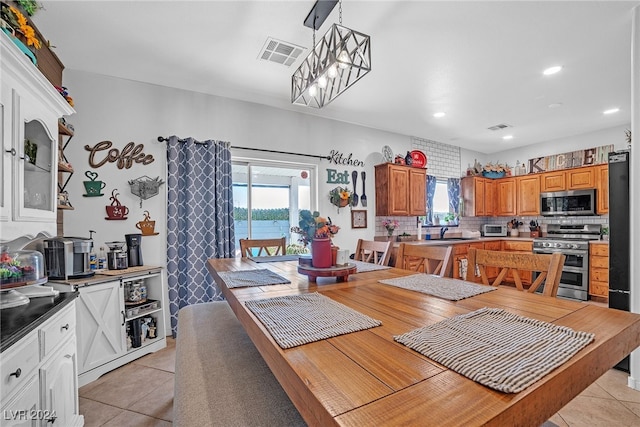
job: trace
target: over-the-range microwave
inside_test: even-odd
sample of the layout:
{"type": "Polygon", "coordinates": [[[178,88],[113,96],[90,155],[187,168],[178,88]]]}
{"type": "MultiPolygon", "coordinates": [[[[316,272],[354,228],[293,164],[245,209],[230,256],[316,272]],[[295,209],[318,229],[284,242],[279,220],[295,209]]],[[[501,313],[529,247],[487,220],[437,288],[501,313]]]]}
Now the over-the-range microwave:
{"type": "Polygon", "coordinates": [[[482,235],[485,237],[503,237],[507,236],[507,225],[491,224],[484,224],[482,227],[482,235]]]}
{"type": "Polygon", "coordinates": [[[541,216],[560,216],[595,215],[596,198],[595,189],[579,190],[557,192],[540,193],[541,216]]]}

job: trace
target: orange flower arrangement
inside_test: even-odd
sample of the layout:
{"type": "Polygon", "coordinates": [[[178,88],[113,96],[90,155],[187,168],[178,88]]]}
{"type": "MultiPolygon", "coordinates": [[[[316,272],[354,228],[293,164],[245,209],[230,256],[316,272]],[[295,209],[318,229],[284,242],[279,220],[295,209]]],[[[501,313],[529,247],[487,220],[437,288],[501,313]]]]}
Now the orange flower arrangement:
{"type": "MultiPolygon", "coordinates": [[[[17,30],[21,32],[24,36],[26,40],[27,46],[32,46],[38,50],[41,46],[41,42],[37,39],[34,28],[29,25],[25,16],[16,8],[12,6],[9,6],[9,9],[15,19],[10,23],[13,25],[17,25],[17,30]]],[[[3,12],[7,12],[4,9],[3,12]]]]}

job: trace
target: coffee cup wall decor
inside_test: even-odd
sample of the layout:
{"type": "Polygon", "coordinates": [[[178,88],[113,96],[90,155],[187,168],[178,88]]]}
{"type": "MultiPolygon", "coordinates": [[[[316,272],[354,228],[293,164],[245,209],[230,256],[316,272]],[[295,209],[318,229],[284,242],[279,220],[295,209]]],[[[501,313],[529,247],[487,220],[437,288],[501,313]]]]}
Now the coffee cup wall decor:
{"type": "Polygon", "coordinates": [[[104,219],[111,220],[126,220],[129,209],[125,206],[121,204],[117,197],[120,193],[117,193],[117,189],[113,189],[110,199],[112,202],[110,206],[106,206],[107,217],[104,219]]]}
{"type": "Polygon", "coordinates": [[[150,215],[148,211],[144,211],[144,219],[136,224],[136,228],[140,230],[143,236],[158,235],[160,233],[155,232],[155,221],[150,219],[150,215]]]}
{"type": "Polygon", "coordinates": [[[86,193],[82,196],[89,197],[97,197],[104,195],[100,192],[106,187],[106,183],[97,179],[99,175],[95,172],[90,171],[86,171],[85,175],[88,179],[89,177],[89,181],[83,181],[85,188],[86,193]]]}

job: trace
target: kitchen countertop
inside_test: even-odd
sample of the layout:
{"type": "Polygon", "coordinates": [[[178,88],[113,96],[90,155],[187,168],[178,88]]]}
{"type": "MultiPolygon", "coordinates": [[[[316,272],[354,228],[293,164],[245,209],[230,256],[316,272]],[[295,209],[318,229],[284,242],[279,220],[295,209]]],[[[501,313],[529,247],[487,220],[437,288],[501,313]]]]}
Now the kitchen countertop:
{"type": "MultiPolygon", "coordinates": [[[[478,238],[452,238],[438,239],[424,240],[426,239],[418,240],[411,240],[402,242],[394,241],[392,247],[398,247],[400,243],[419,245],[451,245],[478,242],[503,241],[518,241],[533,242],[534,238],[528,237],[480,237],[478,238]]],[[[382,238],[377,238],[374,240],[385,241],[386,237],[382,238]]]]}
{"type": "Polygon", "coordinates": [[[28,334],[69,304],[78,296],[77,292],[62,292],[57,296],[32,298],[29,303],[18,307],[8,308],[0,310],[0,352],[3,352],[28,334]]]}
{"type": "Polygon", "coordinates": [[[74,287],[83,287],[127,278],[131,277],[135,277],[147,274],[154,274],[161,271],[163,267],[151,266],[140,266],[119,270],[106,270],[104,273],[98,272],[93,276],[89,277],[75,279],[61,280],[50,280],[50,282],[68,285],[74,287]]]}

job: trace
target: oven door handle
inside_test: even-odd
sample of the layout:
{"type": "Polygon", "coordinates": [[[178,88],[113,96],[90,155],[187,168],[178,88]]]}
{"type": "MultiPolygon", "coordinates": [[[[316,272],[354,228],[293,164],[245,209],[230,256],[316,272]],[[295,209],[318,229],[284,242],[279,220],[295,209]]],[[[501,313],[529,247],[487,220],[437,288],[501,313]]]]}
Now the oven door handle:
{"type": "Polygon", "coordinates": [[[563,266],[562,271],[565,272],[569,272],[585,274],[588,272],[588,268],[583,267],[579,267],[563,266]]]}
{"type": "Polygon", "coordinates": [[[544,248],[546,249],[538,250],[534,249],[533,251],[534,253],[545,254],[561,253],[563,254],[574,255],[583,257],[589,254],[584,251],[571,250],[563,249],[548,249],[544,248]]]}

